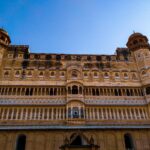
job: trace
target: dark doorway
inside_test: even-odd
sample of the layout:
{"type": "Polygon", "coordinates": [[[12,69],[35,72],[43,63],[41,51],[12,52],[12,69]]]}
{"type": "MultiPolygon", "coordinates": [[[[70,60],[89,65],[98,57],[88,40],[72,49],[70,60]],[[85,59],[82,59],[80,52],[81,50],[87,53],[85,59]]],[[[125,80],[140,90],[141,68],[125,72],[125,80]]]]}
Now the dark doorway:
{"type": "Polygon", "coordinates": [[[16,146],[16,150],[25,150],[26,140],[26,136],[24,135],[20,135],[17,140],[16,146]]]}
{"type": "Polygon", "coordinates": [[[126,150],[134,150],[134,146],[132,136],[129,134],[125,134],[124,137],[125,146],[126,150]]]}

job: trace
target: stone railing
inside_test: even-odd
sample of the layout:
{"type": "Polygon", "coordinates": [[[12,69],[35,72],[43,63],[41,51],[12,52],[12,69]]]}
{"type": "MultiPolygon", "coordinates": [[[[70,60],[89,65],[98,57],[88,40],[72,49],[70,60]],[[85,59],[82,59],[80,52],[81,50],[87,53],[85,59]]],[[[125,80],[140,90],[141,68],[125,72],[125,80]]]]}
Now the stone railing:
{"type": "Polygon", "coordinates": [[[84,98],[87,100],[145,100],[145,97],[143,96],[85,96],[84,98]]]}
{"type": "Polygon", "coordinates": [[[53,96],[49,95],[34,95],[30,96],[22,95],[0,95],[0,98],[3,99],[52,99],[56,100],[54,99],[60,100],[58,99],[62,100],[60,99],[66,99],[66,96],[62,95],[54,95],[56,96],[52,95],[53,96]]]}

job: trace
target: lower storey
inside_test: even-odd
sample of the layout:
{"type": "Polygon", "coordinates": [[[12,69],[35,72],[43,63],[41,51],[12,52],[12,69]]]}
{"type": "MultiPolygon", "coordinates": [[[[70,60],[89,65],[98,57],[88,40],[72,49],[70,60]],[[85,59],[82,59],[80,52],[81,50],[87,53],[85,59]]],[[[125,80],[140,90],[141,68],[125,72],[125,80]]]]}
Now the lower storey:
{"type": "Polygon", "coordinates": [[[63,130],[22,130],[0,131],[0,149],[3,150],[150,150],[150,129],[107,129],[109,130],[103,129],[86,129],[82,130],[78,129],[71,129],[65,130],[67,129],[63,130]]]}

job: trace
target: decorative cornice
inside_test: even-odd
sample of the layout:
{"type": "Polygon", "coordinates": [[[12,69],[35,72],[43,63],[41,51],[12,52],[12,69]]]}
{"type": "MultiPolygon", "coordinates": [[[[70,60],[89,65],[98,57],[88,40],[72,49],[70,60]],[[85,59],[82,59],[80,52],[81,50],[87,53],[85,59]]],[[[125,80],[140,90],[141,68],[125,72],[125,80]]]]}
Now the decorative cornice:
{"type": "Polygon", "coordinates": [[[35,126],[37,125],[30,125],[22,126],[24,125],[20,126],[22,125],[17,126],[13,125],[15,126],[8,126],[10,125],[4,126],[1,125],[0,128],[0,130],[62,130],[66,129],[69,130],[67,129],[73,130],[71,129],[78,130],[91,129],[89,130],[102,129],[104,130],[109,129],[117,129],[115,130],[120,129],[150,129],[150,125],[125,125],[127,126],[123,125],[119,125],[113,126],[115,125],[111,126],[113,125],[96,126],[92,125],[94,126],[90,125],[92,126],[88,125],[84,126],[85,125],[81,126],[75,126],[55,125],[56,126],[43,125],[39,126],[41,125],[35,126]]]}
{"type": "MultiPolygon", "coordinates": [[[[68,102],[64,99],[60,100],[44,99],[26,99],[28,100],[24,99],[0,99],[0,105],[60,105],[58,106],[62,105],[66,105],[67,103],[68,102]]],[[[92,99],[94,100],[83,100],[81,101],[87,105],[112,105],[114,106],[118,105],[119,107],[119,105],[128,106],[134,106],[138,105],[138,106],[142,105],[146,105],[148,103],[144,100],[98,100],[92,99]]]]}
{"type": "Polygon", "coordinates": [[[24,100],[16,99],[18,100],[14,99],[0,99],[0,105],[63,105],[67,102],[64,100],[51,100],[37,99],[24,100]]]}
{"type": "Polygon", "coordinates": [[[96,104],[101,105],[123,105],[126,106],[124,105],[129,106],[133,105],[131,106],[138,105],[146,105],[147,104],[145,100],[85,100],[86,105],[87,104],[94,105],[98,105],[96,104]]]}

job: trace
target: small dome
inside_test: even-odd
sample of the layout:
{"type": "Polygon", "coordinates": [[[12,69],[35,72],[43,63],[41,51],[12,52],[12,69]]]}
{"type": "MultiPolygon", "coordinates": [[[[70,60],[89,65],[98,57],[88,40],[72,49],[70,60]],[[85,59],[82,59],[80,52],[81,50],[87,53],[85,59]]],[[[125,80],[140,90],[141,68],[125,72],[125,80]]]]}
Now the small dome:
{"type": "Polygon", "coordinates": [[[137,33],[133,33],[133,34],[129,36],[127,44],[126,43],[127,47],[131,50],[134,49],[134,50],[139,48],[140,47],[144,47],[149,45],[148,42],[148,38],[144,35],[140,33],[136,32],[137,33]]]}
{"type": "Polygon", "coordinates": [[[2,28],[0,28],[0,32],[2,32],[7,35],[8,35],[8,32],[2,28]]]}
{"type": "Polygon", "coordinates": [[[140,32],[136,32],[132,34],[131,34],[128,39],[128,41],[134,38],[141,36],[143,37],[143,34],[139,33],[140,32]]]}

